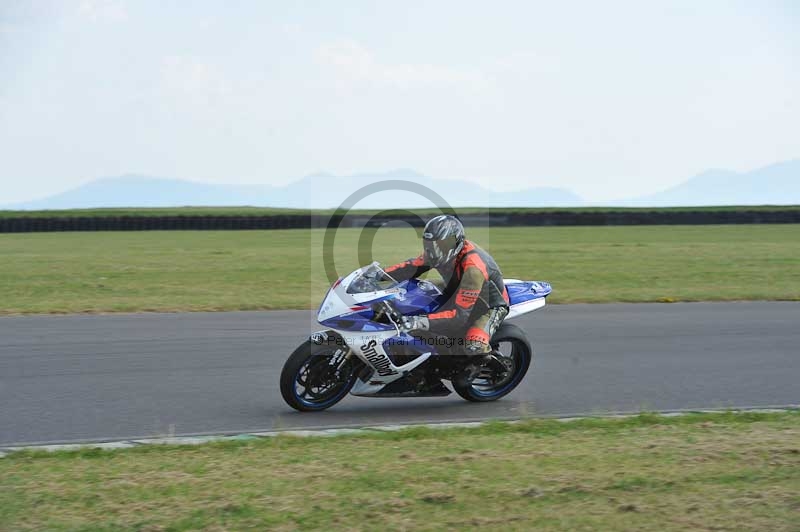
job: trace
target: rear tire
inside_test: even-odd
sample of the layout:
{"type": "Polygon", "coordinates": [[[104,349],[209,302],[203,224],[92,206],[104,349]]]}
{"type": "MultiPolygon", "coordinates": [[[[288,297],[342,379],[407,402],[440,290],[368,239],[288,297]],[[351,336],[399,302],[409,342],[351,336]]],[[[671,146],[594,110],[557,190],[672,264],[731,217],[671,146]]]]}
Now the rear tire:
{"type": "Polygon", "coordinates": [[[355,383],[357,374],[356,370],[357,358],[352,356],[346,360],[338,374],[329,363],[338,350],[348,349],[342,346],[318,345],[309,341],[300,346],[293,352],[285,363],[280,378],[280,388],[283,399],[290,406],[299,411],[320,411],[332,406],[345,397],[355,383]]]}
{"type": "Polygon", "coordinates": [[[505,345],[510,345],[510,353],[503,353],[512,358],[514,363],[514,368],[510,377],[495,387],[480,384],[477,378],[470,383],[452,381],[453,387],[457,394],[468,401],[477,402],[487,402],[496,400],[506,395],[515,389],[527,373],[533,358],[533,349],[524,331],[514,324],[508,323],[503,323],[492,338],[491,343],[493,349],[503,349],[505,345]]]}

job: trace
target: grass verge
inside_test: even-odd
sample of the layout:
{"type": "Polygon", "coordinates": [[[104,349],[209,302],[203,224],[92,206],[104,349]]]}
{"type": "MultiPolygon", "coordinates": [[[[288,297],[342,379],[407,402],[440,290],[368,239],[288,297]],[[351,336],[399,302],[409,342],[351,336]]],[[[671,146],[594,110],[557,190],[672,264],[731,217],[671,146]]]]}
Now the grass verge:
{"type": "MultiPolygon", "coordinates": [[[[188,231],[0,234],[0,314],[31,313],[236,310],[315,308],[329,285],[321,260],[323,230],[287,230],[283,231],[188,231]]],[[[468,236],[492,252],[507,277],[550,281],[555,288],[551,303],[597,302],[645,302],[755,300],[800,300],[800,225],[727,225],[723,226],[549,227],[470,229],[468,236]]],[[[420,253],[419,239],[411,228],[384,228],[373,231],[372,254],[360,257],[357,251],[362,232],[351,229],[340,230],[336,237],[336,268],[341,275],[374,258],[386,265],[420,253]]]]}
{"type": "Polygon", "coordinates": [[[21,452],[0,459],[0,530],[77,530],[376,529],[461,529],[486,525],[494,529],[601,530],[796,530],[800,509],[800,412],[785,413],[701,414],[673,418],[645,415],[622,420],[592,419],[563,423],[552,420],[532,420],[517,424],[492,423],[477,429],[413,429],[400,432],[305,439],[282,437],[188,447],[152,446],[119,451],[21,452]]]}

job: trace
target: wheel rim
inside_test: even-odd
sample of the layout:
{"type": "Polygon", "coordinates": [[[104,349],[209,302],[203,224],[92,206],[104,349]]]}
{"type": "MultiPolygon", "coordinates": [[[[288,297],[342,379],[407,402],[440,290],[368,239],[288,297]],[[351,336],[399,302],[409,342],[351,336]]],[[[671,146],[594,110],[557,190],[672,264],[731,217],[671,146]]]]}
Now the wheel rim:
{"type": "Polygon", "coordinates": [[[337,401],[346,394],[349,388],[348,384],[352,381],[354,374],[350,360],[345,361],[339,369],[336,368],[346,352],[341,349],[333,348],[326,352],[316,353],[308,358],[299,369],[294,379],[293,390],[296,399],[305,406],[312,407],[324,407],[337,401]]]}
{"type": "Polygon", "coordinates": [[[504,377],[498,371],[488,368],[483,368],[473,380],[470,385],[474,394],[483,397],[490,397],[504,394],[518,384],[522,377],[522,370],[525,366],[529,354],[526,346],[520,342],[512,339],[492,342],[493,353],[504,363],[507,373],[504,377]]]}

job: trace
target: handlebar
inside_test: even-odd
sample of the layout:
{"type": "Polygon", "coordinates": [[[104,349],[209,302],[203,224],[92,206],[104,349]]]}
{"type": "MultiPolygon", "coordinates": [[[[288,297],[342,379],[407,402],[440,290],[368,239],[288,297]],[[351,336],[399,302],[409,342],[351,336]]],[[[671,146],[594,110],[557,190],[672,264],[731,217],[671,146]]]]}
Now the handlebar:
{"type": "Polygon", "coordinates": [[[402,322],[402,314],[397,312],[393,304],[387,300],[382,301],[382,302],[386,312],[390,319],[397,324],[402,322]]]}

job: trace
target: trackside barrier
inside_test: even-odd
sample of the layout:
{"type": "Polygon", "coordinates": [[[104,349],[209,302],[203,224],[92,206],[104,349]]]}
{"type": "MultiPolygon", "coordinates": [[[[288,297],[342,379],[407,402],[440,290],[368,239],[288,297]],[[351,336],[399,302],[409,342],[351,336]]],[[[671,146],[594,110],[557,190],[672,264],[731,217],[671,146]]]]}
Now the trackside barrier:
{"type": "MultiPolygon", "coordinates": [[[[388,222],[404,221],[412,225],[419,225],[418,219],[388,216],[372,216],[361,214],[349,214],[342,216],[317,215],[287,215],[241,216],[199,216],[191,215],[157,216],[42,217],[24,217],[0,218],[0,233],[54,232],[71,231],[140,231],[163,230],[256,230],[324,228],[332,221],[340,221],[339,227],[380,226],[388,222]]],[[[624,225],[699,225],[722,224],[785,224],[800,223],[800,210],[674,211],[608,211],[556,211],[525,213],[501,212],[468,213],[460,217],[469,226],[517,227],[522,226],[601,226],[624,225]]]]}

